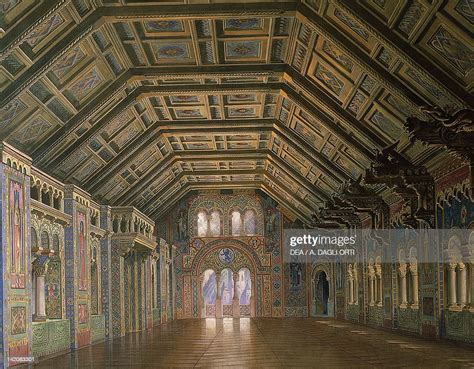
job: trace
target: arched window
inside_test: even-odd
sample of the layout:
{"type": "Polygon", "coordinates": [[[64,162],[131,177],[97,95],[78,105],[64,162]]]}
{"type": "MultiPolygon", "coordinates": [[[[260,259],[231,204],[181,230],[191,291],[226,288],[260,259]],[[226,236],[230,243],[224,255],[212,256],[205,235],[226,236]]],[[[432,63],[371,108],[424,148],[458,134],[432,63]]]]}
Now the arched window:
{"type": "Polygon", "coordinates": [[[35,200],[39,200],[39,194],[38,189],[35,184],[34,186],[33,183],[30,189],[30,197],[35,200]]]}
{"type": "Polygon", "coordinates": [[[255,212],[252,210],[247,210],[244,215],[244,226],[245,234],[248,235],[254,235],[256,232],[256,227],[255,212]]]}
{"type": "Polygon", "coordinates": [[[43,249],[44,250],[49,250],[50,242],[48,233],[45,231],[44,230],[41,234],[41,246],[43,249]]]}
{"type": "Polygon", "coordinates": [[[216,298],[217,292],[216,279],[216,275],[214,271],[209,269],[204,272],[204,273],[202,285],[203,291],[202,290],[203,295],[203,299],[206,305],[215,305],[216,298]]]}
{"type": "Polygon", "coordinates": [[[219,211],[216,210],[211,213],[210,225],[211,235],[213,236],[217,236],[221,235],[221,220],[219,211]]]}
{"type": "Polygon", "coordinates": [[[238,292],[237,290],[240,305],[249,305],[250,303],[251,291],[251,280],[250,273],[249,269],[245,268],[241,268],[239,272],[238,288],[238,292]]]}
{"type": "Polygon", "coordinates": [[[231,222],[232,228],[232,236],[239,236],[241,233],[241,215],[239,211],[233,211],[232,214],[232,224],[231,222]]]}
{"type": "Polygon", "coordinates": [[[36,230],[32,227],[31,228],[31,247],[32,249],[36,249],[38,246],[38,242],[36,230]]]}
{"type": "Polygon", "coordinates": [[[207,235],[208,231],[208,226],[207,213],[204,211],[200,211],[198,214],[197,224],[198,232],[198,236],[200,237],[204,237],[207,235]]]}
{"type": "Polygon", "coordinates": [[[52,250],[53,250],[55,255],[59,255],[59,236],[56,234],[54,234],[53,237],[52,246],[52,250]]]}
{"type": "Polygon", "coordinates": [[[233,296],[234,290],[233,275],[232,270],[228,269],[224,269],[221,273],[220,286],[219,285],[220,291],[220,295],[222,299],[222,305],[231,305],[232,303],[233,296]]]}

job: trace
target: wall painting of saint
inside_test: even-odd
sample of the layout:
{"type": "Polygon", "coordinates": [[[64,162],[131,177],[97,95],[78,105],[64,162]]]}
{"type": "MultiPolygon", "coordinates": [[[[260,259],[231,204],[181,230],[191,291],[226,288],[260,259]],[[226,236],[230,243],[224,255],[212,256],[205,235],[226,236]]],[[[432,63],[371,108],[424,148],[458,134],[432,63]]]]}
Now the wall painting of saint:
{"type": "Polygon", "coordinates": [[[10,181],[9,206],[10,204],[10,228],[11,250],[10,264],[11,278],[11,287],[17,289],[21,289],[25,288],[25,277],[24,226],[24,207],[23,186],[19,183],[14,181],[10,181]]]}

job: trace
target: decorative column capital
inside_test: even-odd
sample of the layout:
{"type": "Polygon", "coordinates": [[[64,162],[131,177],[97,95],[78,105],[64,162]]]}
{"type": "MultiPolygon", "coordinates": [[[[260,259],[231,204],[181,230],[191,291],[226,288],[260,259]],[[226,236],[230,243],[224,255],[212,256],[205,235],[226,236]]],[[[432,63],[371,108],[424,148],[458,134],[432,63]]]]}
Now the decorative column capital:
{"type": "Polygon", "coordinates": [[[458,263],[452,262],[451,261],[448,265],[448,270],[452,272],[452,271],[456,271],[456,270],[458,263]]]}
{"type": "Polygon", "coordinates": [[[407,265],[405,264],[400,264],[398,270],[400,276],[402,277],[406,277],[407,269],[407,265]]]}

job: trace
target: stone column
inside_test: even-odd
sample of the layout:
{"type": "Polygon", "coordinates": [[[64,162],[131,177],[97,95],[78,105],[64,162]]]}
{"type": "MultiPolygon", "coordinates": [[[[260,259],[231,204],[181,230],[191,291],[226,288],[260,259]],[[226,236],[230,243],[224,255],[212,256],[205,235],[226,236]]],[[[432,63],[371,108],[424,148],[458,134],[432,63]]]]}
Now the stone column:
{"type": "Polygon", "coordinates": [[[359,291],[358,286],[359,288],[358,281],[358,273],[356,268],[354,268],[353,273],[353,303],[357,305],[359,300],[359,291]]]}
{"type": "Polygon", "coordinates": [[[374,306],[374,298],[375,290],[374,285],[375,279],[374,270],[372,266],[370,264],[368,268],[369,280],[369,306],[374,306]]]}
{"type": "Polygon", "coordinates": [[[240,234],[241,236],[245,236],[246,234],[245,235],[244,223],[244,219],[243,214],[241,214],[240,221],[240,234]]]}
{"type": "Polygon", "coordinates": [[[382,270],[381,265],[376,265],[376,274],[378,285],[378,297],[377,302],[378,306],[382,306],[383,302],[383,291],[382,274],[382,270]]]}
{"type": "Polygon", "coordinates": [[[233,310],[233,317],[236,318],[240,317],[240,304],[238,296],[238,287],[239,273],[237,272],[233,272],[233,281],[234,285],[233,292],[233,298],[232,302],[233,310]]]}
{"type": "Polygon", "coordinates": [[[449,288],[448,295],[449,299],[448,300],[448,305],[451,306],[456,306],[457,304],[456,287],[456,271],[457,263],[450,263],[448,266],[448,284],[449,288]]]}
{"type": "Polygon", "coordinates": [[[418,308],[419,304],[418,289],[419,289],[418,284],[418,279],[417,264],[410,264],[410,271],[412,278],[413,298],[413,302],[411,306],[414,308],[418,308]]]}
{"type": "Polygon", "coordinates": [[[466,266],[463,262],[459,262],[458,264],[459,280],[459,304],[463,307],[466,305],[467,301],[467,283],[466,285],[467,279],[466,266]]]}
{"type": "Polygon", "coordinates": [[[353,304],[354,302],[354,288],[353,283],[354,283],[352,275],[350,275],[349,278],[349,304],[353,304]]]}
{"type": "Polygon", "coordinates": [[[402,264],[399,266],[400,284],[400,299],[401,299],[400,303],[400,307],[402,308],[406,308],[407,304],[407,295],[406,276],[407,268],[406,264],[402,264]]]}
{"type": "Polygon", "coordinates": [[[220,287],[220,281],[221,277],[219,273],[218,275],[216,272],[216,279],[217,291],[215,304],[216,318],[222,318],[223,314],[222,307],[222,301],[220,287]]]}

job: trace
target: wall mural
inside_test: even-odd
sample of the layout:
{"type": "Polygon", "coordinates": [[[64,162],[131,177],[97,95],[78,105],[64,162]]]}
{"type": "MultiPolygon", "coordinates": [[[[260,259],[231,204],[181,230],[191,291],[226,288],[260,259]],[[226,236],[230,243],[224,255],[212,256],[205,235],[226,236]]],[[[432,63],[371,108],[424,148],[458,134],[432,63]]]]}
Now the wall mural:
{"type": "Polygon", "coordinates": [[[11,180],[10,183],[10,194],[9,198],[10,202],[10,236],[12,241],[11,244],[11,261],[10,265],[11,275],[11,287],[14,288],[25,289],[25,269],[24,224],[24,203],[23,186],[18,182],[11,180]]]}
{"type": "Polygon", "coordinates": [[[86,248],[85,241],[86,237],[85,230],[85,214],[81,212],[77,212],[78,231],[78,239],[79,265],[79,269],[78,288],[81,292],[87,290],[86,264],[86,248]]]}
{"type": "MultiPolygon", "coordinates": [[[[228,195],[215,194],[189,196],[178,203],[167,218],[161,220],[157,225],[157,230],[169,229],[172,237],[168,239],[168,243],[176,245],[176,258],[174,259],[176,275],[176,314],[178,318],[199,317],[198,299],[200,282],[199,275],[209,268],[218,273],[227,268],[239,273],[242,268],[248,269],[247,276],[242,275],[240,299],[246,305],[249,301],[251,292],[246,292],[253,288],[256,296],[256,314],[263,316],[282,316],[283,299],[282,294],[281,236],[281,225],[282,217],[273,200],[256,193],[228,195]],[[221,214],[222,236],[210,237],[198,237],[198,214],[204,209],[210,216],[215,210],[221,214]],[[240,211],[242,230],[256,234],[252,236],[234,236],[230,239],[226,236],[232,234],[232,224],[233,214],[240,211]],[[249,279],[251,274],[255,274],[255,286],[249,279]],[[249,210],[253,212],[254,218],[248,215],[249,210]]],[[[212,283],[215,283],[215,278],[210,275],[206,277],[204,298],[210,301],[214,299],[212,283]]]]}

